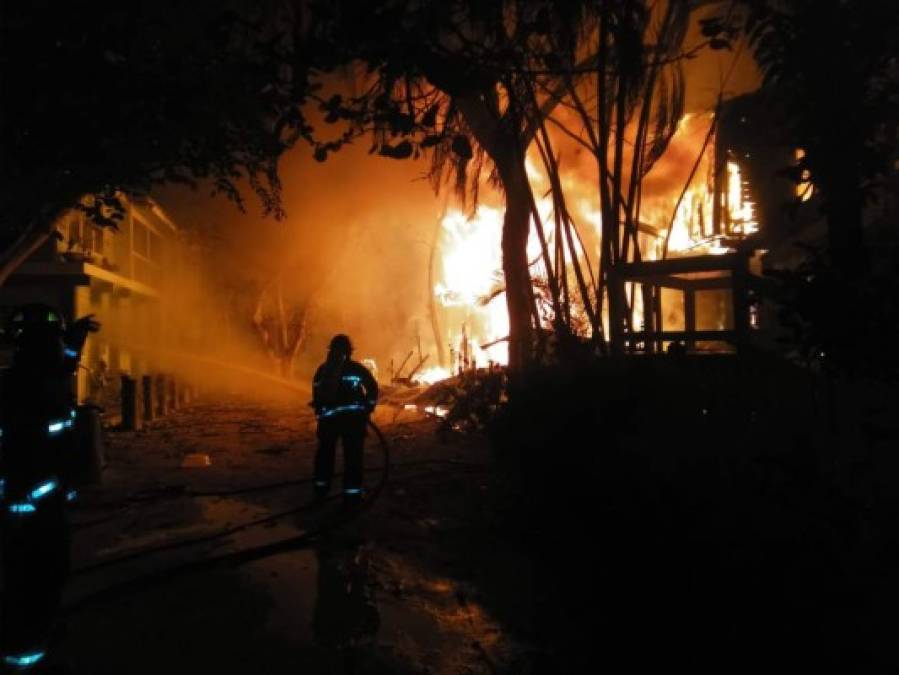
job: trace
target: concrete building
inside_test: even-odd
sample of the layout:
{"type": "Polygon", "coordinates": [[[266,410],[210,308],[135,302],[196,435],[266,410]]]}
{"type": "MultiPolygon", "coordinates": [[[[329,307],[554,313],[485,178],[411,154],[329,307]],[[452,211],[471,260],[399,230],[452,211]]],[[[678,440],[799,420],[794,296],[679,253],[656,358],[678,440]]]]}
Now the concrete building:
{"type": "Polygon", "coordinates": [[[158,368],[167,351],[195,346],[201,335],[199,321],[189,310],[190,304],[200,300],[199,269],[195,252],[187,243],[183,232],[153,199],[121,199],[126,212],[117,229],[98,227],[80,210],[74,209],[64,214],[57,223],[58,236],[52,238],[12,275],[0,292],[0,306],[5,316],[12,307],[27,302],[45,302],[58,306],[68,320],[93,313],[102,324],[102,330],[89,338],[75,384],[79,403],[93,402],[115,413],[118,403],[121,373],[138,377],[158,368]]]}

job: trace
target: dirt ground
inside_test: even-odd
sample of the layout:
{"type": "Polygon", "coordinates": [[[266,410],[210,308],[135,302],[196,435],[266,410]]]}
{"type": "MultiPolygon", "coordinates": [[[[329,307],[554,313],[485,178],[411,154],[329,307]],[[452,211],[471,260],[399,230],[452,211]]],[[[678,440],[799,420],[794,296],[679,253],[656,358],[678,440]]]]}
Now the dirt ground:
{"type": "MultiPolygon", "coordinates": [[[[108,431],[105,436],[108,465],[102,485],[84,491],[74,510],[73,576],[68,589],[63,630],[50,659],[83,674],[218,673],[526,673],[533,651],[528,639],[533,611],[528,558],[503,541],[491,516],[495,487],[489,480],[490,454],[484,439],[466,435],[438,441],[435,422],[414,411],[384,407],[376,416],[392,452],[389,481],[370,509],[343,524],[338,499],[312,507],[311,475],[315,448],[314,417],[302,404],[250,401],[235,395],[203,399],[137,432],[108,431]],[[196,566],[202,561],[300,536],[298,547],[239,565],[196,566]],[[214,539],[206,536],[300,507],[300,511],[214,539]],[[210,467],[182,467],[185,456],[196,452],[210,456],[210,467]],[[308,482],[234,494],[238,489],[299,480],[308,482]],[[207,541],[147,553],[159,547],[205,537],[207,541]],[[319,533],[303,541],[303,533],[319,533]]],[[[374,489],[382,478],[383,454],[376,437],[370,435],[366,448],[367,486],[374,489]]]]}

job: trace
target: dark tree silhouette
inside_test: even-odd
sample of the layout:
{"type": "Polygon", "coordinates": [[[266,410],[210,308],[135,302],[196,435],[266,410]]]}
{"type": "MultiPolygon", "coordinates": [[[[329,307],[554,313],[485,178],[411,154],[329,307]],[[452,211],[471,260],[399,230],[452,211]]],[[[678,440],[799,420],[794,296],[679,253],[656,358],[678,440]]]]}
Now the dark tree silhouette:
{"type": "MultiPolygon", "coordinates": [[[[526,152],[538,130],[538,121],[558,104],[558,98],[546,93],[555,91],[564,71],[575,67],[582,55],[576,54],[577,34],[587,13],[587,3],[555,3],[531,0],[475,2],[470,0],[414,3],[389,0],[373,3],[312,3],[316,42],[327,44],[335,67],[357,60],[365,65],[351,73],[358,94],[321,99],[321,107],[329,122],[347,121],[357,133],[375,133],[372,151],[397,160],[431,152],[435,185],[455,175],[456,187],[475,199],[483,172],[504,192],[506,204],[502,242],[506,300],[510,318],[510,367],[521,368],[534,358],[534,326],[539,320],[526,249],[535,202],[525,168],[526,152]]],[[[320,143],[316,155],[322,160],[341,143],[320,143]]],[[[553,287],[553,298],[558,301],[558,290],[553,287]]]]}
{"type": "MultiPolygon", "coordinates": [[[[573,260],[577,285],[598,349],[603,349],[601,311],[593,296],[603,294],[604,275],[615,262],[634,254],[639,181],[665,148],[682,111],[683,81],[676,66],[693,2],[669,3],[667,12],[643,0],[618,3],[550,2],[544,0],[442,1],[412,3],[402,0],[384,0],[371,3],[313,3],[316,40],[333,45],[334,67],[355,61],[363,65],[347,71],[354,92],[319,99],[327,122],[348,122],[357,134],[374,132],[373,152],[399,160],[430,152],[435,186],[454,175],[457,189],[476,198],[483,171],[504,192],[505,204],[502,245],[505,292],[510,321],[510,367],[518,370],[535,358],[541,318],[526,251],[532,220],[541,245],[546,297],[552,308],[553,328],[563,337],[570,333],[570,295],[562,254],[554,263],[525,167],[528,148],[538,147],[549,175],[559,176],[547,126],[550,121],[570,136],[578,135],[550,116],[559,105],[571,109],[586,130],[589,141],[578,139],[595,154],[600,168],[605,247],[599,287],[592,283],[573,260]],[[631,122],[637,123],[637,138],[624,138],[631,122]],[[624,155],[633,154],[634,168],[624,155]]],[[[568,214],[556,223],[558,245],[565,231],[571,252],[576,248],[568,214]]],[[[320,142],[316,156],[323,161],[341,142],[320,142]]],[[[625,298],[610,294],[616,317],[625,316],[625,298]]],[[[566,211],[558,185],[553,185],[556,216],[566,211]]]]}
{"type": "Polygon", "coordinates": [[[307,92],[304,56],[294,33],[276,27],[289,24],[290,8],[267,2],[255,8],[227,9],[232,3],[175,3],[62,4],[40,1],[4,3],[0,17],[0,161],[0,230],[7,243],[0,258],[0,283],[51,235],[60,212],[78,205],[83,194],[97,195],[91,214],[99,224],[113,225],[117,216],[117,193],[145,193],[154,183],[201,181],[240,203],[239,182],[245,180],[260,197],[267,212],[280,213],[277,161],[283,151],[310,132],[299,110],[307,92]]]}
{"type": "Polygon", "coordinates": [[[764,75],[763,92],[772,97],[772,104],[782,109],[784,117],[783,141],[803,149],[805,154],[793,171],[798,183],[806,170],[819,194],[828,229],[828,252],[834,265],[852,278],[866,267],[863,228],[863,207],[895,160],[899,113],[899,67],[897,63],[896,36],[899,31],[899,15],[893,2],[844,2],[837,0],[743,0],[747,8],[746,28],[758,63],[764,75]]]}

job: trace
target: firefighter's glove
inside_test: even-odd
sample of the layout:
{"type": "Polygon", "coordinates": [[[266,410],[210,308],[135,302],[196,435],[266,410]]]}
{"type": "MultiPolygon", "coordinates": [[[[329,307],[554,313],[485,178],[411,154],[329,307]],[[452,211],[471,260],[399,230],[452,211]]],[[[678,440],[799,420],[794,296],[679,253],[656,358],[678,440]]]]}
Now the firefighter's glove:
{"type": "Polygon", "coordinates": [[[66,342],[72,346],[79,348],[83,345],[87,338],[88,334],[99,331],[100,327],[100,323],[95,319],[93,314],[91,314],[76,320],[70,327],[67,332],[67,338],[66,342]]]}
{"type": "Polygon", "coordinates": [[[91,333],[100,331],[101,324],[95,319],[95,315],[91,314],[76,320],[73,325],[75,329],[85,333],[91,333]]]}

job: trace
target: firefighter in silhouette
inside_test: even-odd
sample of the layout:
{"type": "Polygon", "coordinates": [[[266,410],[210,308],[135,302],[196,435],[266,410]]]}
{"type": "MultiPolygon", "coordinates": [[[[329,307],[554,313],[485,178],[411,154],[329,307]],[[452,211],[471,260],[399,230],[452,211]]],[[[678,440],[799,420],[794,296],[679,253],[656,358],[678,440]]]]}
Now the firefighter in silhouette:
{"type": "Polygon", "coordinates": [[[77,321],[67,329],[59,310],[47,304],[29,304],[13,310],[6,331],[16,347],[12,362],[0,380],[0,425],[2,446],[0,470],[2,477],[2,563],[3,585],[1,639],[4,670],[14,673],[41,665],[56,618],[69,565],[69,530],[65,505],[76,496],[68,475],[78,462],[74,430],[75,402],[72,392],[72,375],[76,372],[83,347],[89,333],[100,328],[90,315],[77,321]]]}
{"type": "Polygon", "coordinates": [[[361,364],[351,359],[352,345],[348,336],[340,334],[331,340],[326,360],[316,371],[313,382],[313,404],[318,422],[319,445],[315,461],[315,486],[316,498],[320,500],[327,496],[333,475],[337,442],[341,440],[344,458],[344,478],[343,482],[344,504],[349,507],[361,503],[363,491],[363,450],[368,418],[376,406],[378,395],[378,385],[371,373],[361,364]]]}

